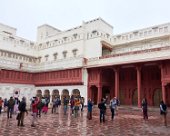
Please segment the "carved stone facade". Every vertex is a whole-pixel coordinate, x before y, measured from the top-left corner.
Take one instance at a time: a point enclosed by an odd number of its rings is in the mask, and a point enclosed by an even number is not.
[[[170,24],[164,24],[151,27],[145,29],[137,30],[127,33],[116,35],[112,35],[113,27],[102,19],[100,18],[81,23],[83,24],[80,26],[63,31],[46,24],[38,27],[37,41],[35,42],[16,36],[16,29],[2,24],[0,24],[0,94],[3,98],[13,96],[16,90],[19,92],[18,97],[26,96],[28,100],[33,96],[47,96],[53,99],[55,95],[62,98],[65,96],[78,95],[84,97],[87,104],[87,98],[92,98],[92,99],[96,105],[100,101],[102,97],[107,97],[109,101],[114,96],[119,98],[122,104],[129,105],[137,105],[140,107],[142,98],[147,97],[149,105],[156,106],[158,105],[160,100],[162,99],[170,106],[170,61]]]

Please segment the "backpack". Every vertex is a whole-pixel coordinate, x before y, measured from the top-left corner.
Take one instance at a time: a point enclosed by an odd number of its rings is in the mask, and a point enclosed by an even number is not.
[[[13,107],[15,103],[13,99],[12,101],[11,98],[8,102],[8,107]]]
[[[24,102],[20,102],[19,106],[18,107],[19,111],[24,111],[25,110],[25,106]]]
[[[166,113],[167,107],[164,103],[162,106],[162,108]]]

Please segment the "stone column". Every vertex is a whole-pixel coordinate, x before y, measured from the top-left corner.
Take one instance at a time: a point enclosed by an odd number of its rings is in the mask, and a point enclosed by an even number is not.
[[[136,67],[137,71],[137,84],[138,98],[138,107],[141,107],[141,67],[138,66]]]

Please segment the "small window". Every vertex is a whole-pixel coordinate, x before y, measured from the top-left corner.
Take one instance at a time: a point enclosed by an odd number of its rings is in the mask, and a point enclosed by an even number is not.
[[[54,53],[53,56],[54,56],[54,60],[57,60],[58,53]]]
[[[67,51],[63,51],[63,58],[66,58],[67,56]]]
[[[49,61],[48,60],[49,55],[45,55],[45,61]]]
[[[77,56],[77,52],[78,50],[77,49],[73,49],[72,52],[73,52],[73,56],[76,57]]]

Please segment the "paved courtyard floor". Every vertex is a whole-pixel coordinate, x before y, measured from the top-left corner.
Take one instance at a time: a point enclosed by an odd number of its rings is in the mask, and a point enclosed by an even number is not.
[[[163,126],[163,122],[158,110],[149,112],[149,121],[143,121],[142,114],[140,110],[134,110],[126,108],[120,108],[118,114],[112,122],[110,111],[111,110],[107,109],[106,118],[106,123],[99,123],[99,110],[96,108],[94,108],[92,121],[86,118],[87,114],[87,110],[85,107],[84,112],[80,112],[79,116],[76,118],[68,112],[67,115],[63,115],[63,110],[61,106],[58,114],[52,114],[50,109],[47,114],[43,114],[41,118],[39,118],[36,127],[34,128],[31,127],[31,119],[32,117],[30,112],[25,118],[24,127],[18,127],[17,124],[16,115],[12,116],[14,117],[7,120],[6,113],[2,113],[0,116],[0,136],[170,136],[170,115],[168,115],[168,127]]]

